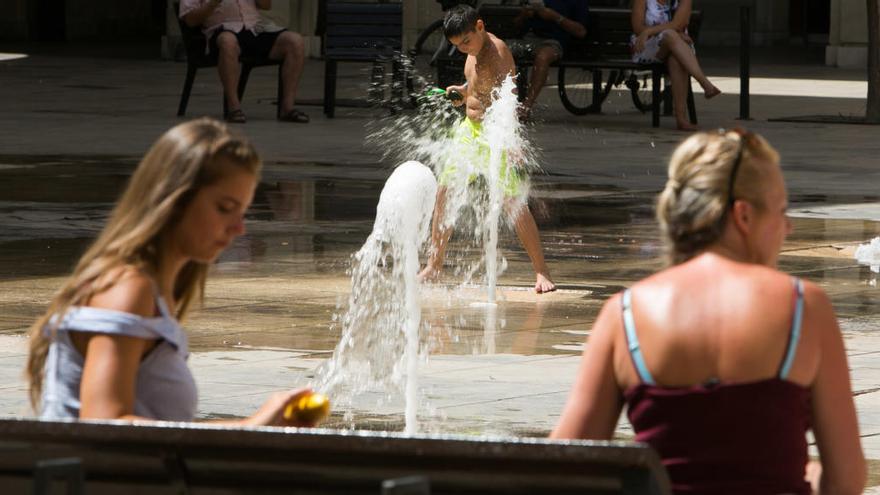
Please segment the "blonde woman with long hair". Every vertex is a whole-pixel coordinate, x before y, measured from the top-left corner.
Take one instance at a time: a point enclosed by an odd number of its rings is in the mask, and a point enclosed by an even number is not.
[[[666,185],[657,202],[657,217],[666,243],[670,266],[607,301],[594,324],[572,392],[552,437],[562,438],[610,439],[624,404],[638,440],[655,447],[670,475],[674,492],[710,494],[860,493],[865,481],[865,469],[842,336],[831,303],[823,290],[814,284],[777,271],[777,256],[791,226],[786,214],[787,196],[777,152],[760,136],[740,131],[695,134],[680,144],[671,157]],[[808,463],[807,430],[813,431],[822,464]]]
[[[188,355],[187,337],[179,325],[194,302],[202,300],[208,266],[238,236],[244,233],[243,217],[252,200],[262,166],[259,155],[248,141],[229,132],[225,125],[207,118],[178,125],[161,136],[140,162],[103,231],[78,262],[73,273],[50,303],[48,310],[30,329],[27,371],[31,403],[44,419],[143,419],[192,421],[196,413],[197,393],[195,382],[186,362]],[[253,416],[233,423],[257,425],[284,425],[283,408],[308,390],[275,393]]]

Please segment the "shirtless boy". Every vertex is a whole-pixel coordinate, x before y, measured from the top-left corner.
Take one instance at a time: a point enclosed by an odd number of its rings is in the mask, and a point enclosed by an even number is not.
[[[513,58],[506,44],[487,31],[476,10],[466,5],[459,5],[448,12],[444,20],[444,33],[449,41],[467,56],[464,69],[466,84],[446,87],[447,94],[459,93],[463,98],[452,99],[454,106],[466,105],[466,117],[459,126],[458,132],[464,142],[477,146],[482,133],[482,120],[485,112],[492,102],[491,94],[494,89],[500,86],[505,78],[514,74],[515,66]],[[536,274],[535,292],[540,293],[555,291],[555,284],[551,279],[545,262],[537,226],[527,204],[519,204],[513,201],[505,201],[506,208],[517,208],[513,215],[516,232],[530,259]],[[456,173],[455,166],[448,166],[440,174],[432,227],[432,249],[427,265],[419,275],[421,280],[437,278],[442,268],[445,251],[452,231],[450,227],[444,226],[442,219],[444,213],[448,176]],[[505,195],[508,200],[518,195],[522,186],[519,171],[511,169],[516,165],[503,163],[499,175]]]

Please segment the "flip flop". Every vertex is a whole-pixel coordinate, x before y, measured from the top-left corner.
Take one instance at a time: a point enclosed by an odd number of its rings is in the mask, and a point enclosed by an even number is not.
[[[279,121],[285,122],[304,123],[308,123],[310,120],[308,115],[298,110],[294,109],[282,114],[278,118]]]
[[[244,113],[241,109],[239,109],[228,111],[225,117],[225,121],[229,123],[239,123],[243,124],[247,121],[246,117]]]

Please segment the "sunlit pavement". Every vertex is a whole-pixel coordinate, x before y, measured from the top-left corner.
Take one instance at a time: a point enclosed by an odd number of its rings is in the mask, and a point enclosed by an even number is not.
[[[663,185],[664,159],[682,137],[665,117],[661,129],[650,128],[650,117],[634,110],[626,93],[612,94],[602,115],[578,117],[565,113],[551,87],[544,91],[531,136],[543,150],[544,175],[536,176],[532,202],[558,292],[539,296],[527,290],[533,280],[526,255],[508,230],[500,242],[509,267],[500,280],[503,298],[494,316],[467,303],[480,297],[480,289],[467,289],[450,302],[448,288],[457,285],[451,265],[447,278],[422,290],[431,353],[420,374],[421,428],[430,431],[507,435],[545,435],[558,419],[594,317],[605,298],[659,267],[659,244],[652,218],[652,198]],[[313,118],[309,125],[278,123],[273,118],[274,71],[256,70],[243,102],[250,121],[239,128],[254,140],[268,163],[248,223],[248,234],[233,245],[214,268],[205,305],[185,323],[191,337],[191,363],[200,386],[200,417],[244,416],[254,410],[270,391],[309,383],[316,367],[328,357],[340,334],[332,319],[347,298],[349,257],[369,234],[381,185],[394,163],[381,161],[378,145],[365,144],[365,125],[381,125],[387,114],[383,110],[338,108],[336,120],[322,118],[319,107],[303,107]],[[161,61],[36,55],[0,62],[0,82],[8,96],[0,121],[0,374],[3,378],[0,415],[28,414],[22,377],[26,327],[38,315],[75,260],[106,219],[109,207],[142,153],[163,130],[180,121],[174,115],[185,66]],[[698,94],[699,123],[706,128],[746,125],[766,136],[781,152],[791,198],[795,230],[783,249],[781,269],[817,282],[829,292],[844,328],[866,457],[880,460],[880,345],[877,274],[852,260],[855,247],[880,234],[877,185],[880,173],[880,127],[767,122],[767,118],[812,114],[858,113],[864,106],[864,92],[855,73],[811,65],[756,65],[751,122],[736,121],[738,95],[726,94],[706,103]],[[334,414],[329,425],[402,430],[402,399],[377,407],[369,396],[356,404],[353,421]],[[217,114],[221,105],[215,71],[201,70],[197,79],[188,115]],[[364,66],[342,66],[341,90],[346,98],[365,94]],[[310,60],[300,95],[306,99],[320,98],[322,63]],[[736,87],[724,59],[707,60],[707,72],[730,94]],[[622,419],[618,434],[631,434]]]

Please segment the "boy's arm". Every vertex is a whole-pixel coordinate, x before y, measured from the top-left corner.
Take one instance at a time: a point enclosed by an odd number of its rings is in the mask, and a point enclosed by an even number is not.
[[[499,52],[501,56],[501,61],[498,66],[497,79],[499,83],[504,80],[508,76],[515,77],[516,73],[516,67],[514,59],[511,52],[508,47],[503,41],[499,40]]]
[[[470,74],[473,69],[474,63],[471,59],[472,57],[468,56],[466,60],[464,70],[465,82],[460,85],[452,85],[445,88],[447,93],[454,91],[458,92],[463,97],[460,99],[452,99],[451,102],[455,107],[465,103],[470,95],[469,84],[470,78],[471,80]]]

